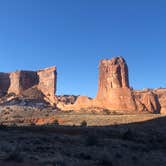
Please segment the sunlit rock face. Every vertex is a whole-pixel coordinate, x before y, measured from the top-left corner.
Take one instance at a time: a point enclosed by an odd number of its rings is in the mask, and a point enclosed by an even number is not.
[[[154,92],[157,96],[158,102],[159,100],[160,108],[160,113],[162,114],[166,114],[166,89],[162,88],[161,88],[154,90]]]
[[[52,105],[56,103],[56,99],[55,95],[56,91],[56,80],[57,76],[56,67],[51,67],[37,71],[26,71],[22,70],[9,73],[0,73],[0,93],[5,95],[6,94],[13,93],[19,96],[25,94],[23,93],[31,88],[33,92],[33,88],[35,87],[40,91],[42,92],[46,100]]]
[[[98,95],[100,95],[100,96],[105,93],[111,89],[118,88],[129,88],[128,72],[128,68],[126,63],[125,60],[121,57],[116,57],[110,60],[101,60],[99,66],[99,88]]]
[[[134,98],[136,102],[137,108],[137,110],[143,112],[141,111],[146,111],[152,113],[160,113],[161,106],[159,100],[158,95],[154,92],[156,91],[150,90],[141,90],[143,91],[139,90],[141,91],[134,91]]]
[[[101,60],[99,66],[99,76],[98,91],[96,99],[97,103],[98,102],[102,105],[109,108],[109,109],[116,110],[126,110],[131,111],[136,109],[136,106],[133,98],[131,89],[129,88],[128,69],[127,65],[125,61],[122,57],[116,57],[110,60]]]
[[[39,90],[41,90],[41,92],[45,95],[45,99],[53,105],[56,103],[56,99],[55,95],[56,91],[56,86],[57,76],[56,67],[51,67],[41,70],[37,71],[38,78],[39,82],[38,80],[38,85],[37,85]]]
[[[96,96],[94,99],[90,99],[86,96],[82,96],[78,97],[74,104],[70,104],[66,105],[66,104],[60,102],[59,105],[61,109],[70,110],[77,110],[77,111],[83,108],[86,108],[86,110],[91,110],[91,108],[101,108],[101,110],[106,109],[110,110],[111,111],[119,111],[125,113],[140,113],[144,112],[155,113],[160,113],[160,110],[162,113],[166,113],[166,107],[164,103],[165,103],[166,99],[166,91],[160,90],[142,90],[138,91],[131,89],[129,84],[128,67],[125,60],[121,57],[116,57],[114,58],[101,60],[99,64],[99,72],[98,91]]]
[[[90,110],[92,110],[88,108],[98,108],[107,109],[111,111],[119,111],[125,113],[142,113],[146,112],[153,113],[166,113],[166,91],[162,90],[142,90],[138,91],[134,90],[131,89],[129,84],[128,67],[125,60],[121,57],[116,57],[114,58],[101,60],[99,64],[99,72],[98,91],[96,96],[94,99],[90,99],[86,96],[82,96],[78,97],[74,104],[70,104],[66,105],[60,103],[61,109],[72,110],[80,110],[81,108],[85,108]]]

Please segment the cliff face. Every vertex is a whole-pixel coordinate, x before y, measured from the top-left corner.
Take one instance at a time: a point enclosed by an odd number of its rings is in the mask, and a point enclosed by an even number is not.
[[[34,87],[34,86],[39,90],[42,92],[45,97],[46,100],[52,104],[54,104],[56,101],[55,97],[56,89],[56,78],[57,76],[56,69],[55,67],[51,67],[42,70],[36,71],[18,71],[10,73],[0,73],[0,92],[4,94],[15,93],[16,95],[20,95],[24,94],[25,91]]]
[[[14,93],[18,95],[20,94],[25,90],[37,84],[38,84],[38,80],[37,73],[33,71],[15,71],[17,72],[13,72],[9,74],[9,78],[10,82],[9,87],[7,91],[7,93]]]
[[[100,64],[99,65],[99,80],[98,91],[98,95],[96,95],[100,98],[105,97],[105,95],[109,94],[111,89],[124,88],[129,88],[128,73],[128,69],[127,65],[125,61],[122,57],[117,57],[110,60],[101,60]]]
[[[42,93],[46,96],[46,100],[48,100],[52,105],[56,103],[56,96],[55,98],[56,88],[57,74],[56,69],[55,67],[51,67],[49,68],[45,68],[47,69],[39,70],[37,73],[39,82],[38,80],[38,89],[41,90]]]
[[[136,106],[133,99],[131,90],[129,87],[128,73],[128,69],[127,65],[125,61],[122,57],[116,57],[110,60],[102,60],[99,65],[99,78],[98,91],[96,99],[104,108],[105,106],[108,108],[112,110],[126,110],[131,111],[136,109]]]
[[[99,66],[99,72],[98,91],[96,97],[93,99],[83,96],[76,97],[68,96],[59,97],[55,96],[56,90],[56,80],[57,76],[56,67],[52,67],[37,71],[18,71],[10,73],[0,73],[0,103],[3,103],[3,98],[6,94],[10,96],[10,93],[14,93],[18,98],[18,96],[25,97],[31,97],[35,98],[40,98],[41,95],[45,102],[46,101],[53,105],[57,104],[58,107],[63,110],[79,110],[82,108],[86,109],[89,108],[95,108],[103,110],[103,109],[107,109],[111,111],[117,111],[125,113],[130,113],[135,112],[139,113],[143,112],[156,113],[166,113],[166,89],[145,90],[141,91],[132,90],[129,84],[128,71],[128,67],[125,60],[121,57],[116,57],[110,60],[101,60]]]
[[[133,96],[135,100],[137,106],[137,110],[140,111],[147,111],[151,113],[160,113],[160,109],[161,109],[160,103],[158,97],[158,95],[152,90],[145,90],[143,91],[134,91],[134,95]]]
[[[166,114],[166,89],[161,88],[159,89],[153,90],[153,92],[157,95],[157,99],[160,105],[160,113],[162,114]]]
[[[64,105],[60,105],[61,109],[70,110],[79,110],[82,108],[96,108],[94,107],[108,109],[111,111],[119,111],[124,113],[135,112],[139,113],[143,112],[156,113],[166,113],[166,90],[153,90],[135,91],[130,88],[129,82],[128,71],[128,67],[125,61],[122,57],[116,57],[110,60],[101,60],[99,66],[99,72],[98,91],[96,97],[93,99],[89,99],[88,97],[82,96],[78,97],[78,98],[74,104]]]

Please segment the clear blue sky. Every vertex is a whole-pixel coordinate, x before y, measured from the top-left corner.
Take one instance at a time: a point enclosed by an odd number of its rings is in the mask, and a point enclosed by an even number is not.
[[[46,67],[56,65],[58,69],[58,79],[57,94],[78,94],[91,96],[95,96],[97,90],[98,78],[98,64],[100,59],[106,58],[110,58],[121,55],[126,59],[129,67],[130,85],[137,89],[160,87],[166,87],[166,0],[0,0],[0,71],[4,72],[17,70],[18,69],[35,70]]]

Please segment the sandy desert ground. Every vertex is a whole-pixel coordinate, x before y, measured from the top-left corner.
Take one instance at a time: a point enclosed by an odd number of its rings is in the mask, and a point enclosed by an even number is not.
[[[166,166],[166,159],[165,155],[166,151],[166,117],[158,115],[116,115],[66,115],[60,114],[55,118],[64,118],[65,123],[62,125],[55,124],[51,125],[37,126],[32,125],[19,127],[15,126],[6,127],[3,125],[0,126],[0,165],[9,166],[27,166],[31,165],[38,166],[112,166],[149,166],[147,165],[155,166],[157,165],[162,166]],[[80,124],[84,119],[88,124],[96,126],[87,126],[84,122],[81,127]],[[65,118],[69,120],[65,122]],[[101,124],[104,126],[97,126]],[[79,125],[77,126],[71,124],[73,124]]]

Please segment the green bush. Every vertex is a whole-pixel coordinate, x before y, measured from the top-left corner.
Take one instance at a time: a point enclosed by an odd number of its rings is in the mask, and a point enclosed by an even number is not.
[[[59,122],[56,118],[53,123],[53,125],[59,125]]]
[[[85,120],[81,122],[80,125],[80,126],[84,127],[87,126],[87,122]]]

